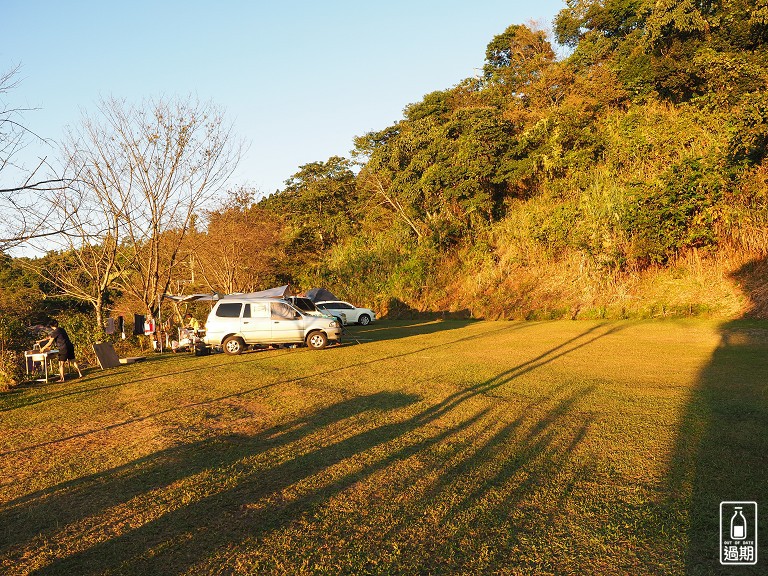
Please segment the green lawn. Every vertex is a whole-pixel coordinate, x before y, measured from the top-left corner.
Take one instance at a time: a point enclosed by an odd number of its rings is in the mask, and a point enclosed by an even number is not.
[[[741,321],[724,325],[708,321],[609,322],[385,322],[350,330],[345,345],[321,351],[290,349],[250,353],[239,357],[168,355],[61,384],[35,385],[0,395],[0,574],[39,574],[719,574],[719,502],[726,500],[756,500],[761,507],[760,564],[721,573],[767,574],[768,565],[768,324]]]

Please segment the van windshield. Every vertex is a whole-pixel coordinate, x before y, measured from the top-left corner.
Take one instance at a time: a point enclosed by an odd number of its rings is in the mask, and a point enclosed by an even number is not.
[[[301,311],[306,312],[315,312],[316,308],[314,304],[311,300],[303,298],[295,298],[291,300],[294,306]]]

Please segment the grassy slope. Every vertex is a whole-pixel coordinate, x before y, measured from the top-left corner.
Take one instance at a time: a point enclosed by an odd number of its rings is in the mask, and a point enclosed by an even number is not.
[[[725,325],[701,321],[631,322],[448,322],[384,323],[350,331],[361,343],[318,352],[302,349],[261,352],[236,357],[161,357],[142,364],[89,374],[84,380],[25,389],[0,396],[0,572],[50,574],[304,573],[717,574],[718,503],[730,499],[767,501],[768,403],[766,389],[768,325],[742,322]]]

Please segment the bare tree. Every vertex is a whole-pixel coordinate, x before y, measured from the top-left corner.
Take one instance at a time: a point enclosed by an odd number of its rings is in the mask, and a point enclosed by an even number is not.
[[[48,219],[49,213],[41,208],[50,206],[40,202],[40,197],[61,189],[66,185],[67,179],[57,176],[41,176],[52,169],[45,158],[38,159],[33,168],[29,169],[18,161],[19,153],[33,140],[47,143],[49,142],[26,127],[23,121],[23,114],[33,109],[14,106],[7,103],[6,98],[19,84],[18,75],[19,65],[0,75],[0,252],[13,248],[32,239],[52,236],[67,231],[63,229],[51,229]]]
[[[94,279],[104,291],[114,285],[137,298],[150,314],[157,314],[158,296],[168,291],[184,240],[197,214],[207,200],[222,189],[238,162],[242,146],[233,139],[231,126],[225,123],[223,112],[209,103],[203,104],[191,99],[150,101],[140,107],[128,105],[124,100],[108,99],[100,104],[98,121],[86,116],[80,129],[71,132],[65,147],[69,162],[76,167],[78,178],[56,201],[55,206],[61,222],[75,227],[81,232],[76,242],[71,242],[69,247],[78,257],[78,265],[93,272],[100,268]],[[65,293],[76,294],[59,283]]]
[[[158,295],[166,292],[182,259],[186,236],[193,226],[195,216],[205,202],[222,187],[239,160],[240,144],[233,141],[230,127],[225,125],[222,112],[212,105],[191,101],[154,101],[143,107],[129,106],[122,100],[111,99],[101,102],[97,119],[86,116],[81,126],[70,131],[63,148],[65,161],[79,175],[57,194],[48,198],[49,221],[53,228],[68,231],[34,245],[50,253],[45,260],[30,260],[28,264],[64,294],[91,304],[95,310],[97,325],[102,326],[104,309],[110,290],[120,289],[142,304],[148,314],[157,315]]]
[[[121,244],[122,232],[122,208],[100,183],[100,178],[91,165],[83,165],[81,172],[81,178],[70,183],[67,190],[49,199],[50,218],[55,228],[68,230],[66,234],[60,234],[46,239],[45,246],[36,240],[29,243],[48,254],[47,258],[23,260],[22,265],[33,270],[64,294],[90,304],[95,312],[97,326],[103,326],[103,316],[106,302],[110,289],[114,287],[123,271],[120,266],[126,259],[127,248]],[[79,160],[76,155],[71,160]]]

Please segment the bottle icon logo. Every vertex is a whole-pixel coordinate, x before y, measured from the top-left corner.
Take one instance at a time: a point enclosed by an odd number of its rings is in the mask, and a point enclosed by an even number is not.
[[[720,565],[755,565],[758,560],[758,516],[757,503],[753,501],[736,502],[732,501],[725,501],[720,503]]]
[[[747,522],[742,512],[742,507],[736,507],[731,521],[731,538],[735,540],[742,540],[747,538]]]

